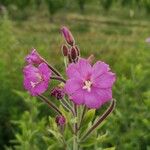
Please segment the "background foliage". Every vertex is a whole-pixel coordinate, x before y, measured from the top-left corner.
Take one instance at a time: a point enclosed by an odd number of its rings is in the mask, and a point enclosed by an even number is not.
[[[118,150],[150,150],[150,115],[149,111],[150,107],[150,90],[149,88],[150,82],[149,78],[150,74],[150,66],[149,62],[150,56],[150,44],[146,43],[145,39],[150,36],[150,30],[149,26],[150,22],[149,14],[150,10],[150,0],[95,0],[91,1],[87,0],[63,0],[60,4],[59,0],[47,0],[43,1],[37,0],[0,0],[0,84],[0,149],[4,149],[7,145],[7,149],[15,148],[16,149],[23,149],[27,150],[31,147],[35,149],[42,149],[44,144],[46,149],[56,141],[52,138],[48,138],[53,136],[46,130],[49,126],[49,117],[54,115],[48,108],[24,92],[19,93],[13,90],[24,91],[22,84],[22,68],[24,65],[24,58],[33,46],[54,66],[64,72],[63,65],[63,61],[60,50],[61,44],[64,42],[59,34],[59,28],[63,25],[67,25],[72,31],[80,47],[82,56],[87,57],[93,52],[97,60],[99,59],[109,63],[112,69],[117,75],[117,82],[113,90],[114,96],[117,100],[117,107],[114,113],[107,120],[99,130],[99,134],[105,137],[100,140],[104,143],[95,146],[96,150],[101,148],[114,147]],[[89,145],[85,145],[90,149],[95,147]],[[97,114],[101,113],[101,109]],[[53,150],[53,147],[48,148]]]

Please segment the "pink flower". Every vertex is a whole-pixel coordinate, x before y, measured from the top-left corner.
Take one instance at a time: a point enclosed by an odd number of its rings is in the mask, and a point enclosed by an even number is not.
[[[72,34],[68,28],[64,26],[64,27],[61,28],[61,31],[67,43],[72,46],[75,44],[74,38]]]
[[[110,71],[109,65],[108,65],[103,62],[99,61],[95,64],[92,67],[91,64],[85,59],[80,59],[78,63],[75,64],[75,63],[70,64],[68,68],[67,69],[67,75],[69,78],[66,83],[65,85],[65,89],[66,93],[70,96],[73,102],[79,105],[84,104],[89,108],[100,108],[101,105],[112,99],[112,87],[116,79],[115,74],[111,72]]]
[[[26,60],[29,64],[39,64],[43,62],[43,60],[41,56],[40,56],[36,50],[37,49],[33,49],[31,53],[25,58]]]
[[[51,75],[51,71],[45,63],[41,63],[38,67],[36,67],[30,64],[25,67],[24,67],[23,71],[24,75],[24,85],[25,89],[29,91],[30,92],[32,96],[36,96],[40,94],[41,94],[47,90]]]

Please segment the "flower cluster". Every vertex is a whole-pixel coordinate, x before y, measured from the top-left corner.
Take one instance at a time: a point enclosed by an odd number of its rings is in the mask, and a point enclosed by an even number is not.
[[[112,101],[110,108],[105,112],[103,116],[98,119],[81,139],[82,140],[88,136],[112,111],[115,105],[112,94],[112,87],[115,82],[116,78],[115,73],[112,73],[109,65],[102,61],[97,61],[93,66],[93,62],[94,56],[92,55],[87,59],[80,57],[80,51],[78,47],[75,42],[73,35],[67,27],[62,27],[61,32],[66,42],[67,43],[62,45],[62,51],[65,61],[67,79],[64,79],[60,72],[52,66],[33,48],[31,52],[25,59],[27,63],[23,70],[24,76],[24,86],[27,91],[33,96],[37,96],[43,101],[51,108],[57,113],[56,119],[55,120],[58,126],[62,126],[66,123],[66,119],[61,111],[58,106],[56,106],[53,102],[43,95],[47,91],[48,91],[51,86],[50,81],[56,80],[60,82],[57,86],[52,88],[49,95],[59,100],[60,104],[68,111],[72,113],[73,117],[77,118],[77,111],[79,106],[85,107],[89,109],[99,109],[101,106],[109,101]],[[75,128],[73,134],[77,135],[79,128],[80,130],[80,125],[84,116],[84,110],[79,125],[76,121],[74,126]]]

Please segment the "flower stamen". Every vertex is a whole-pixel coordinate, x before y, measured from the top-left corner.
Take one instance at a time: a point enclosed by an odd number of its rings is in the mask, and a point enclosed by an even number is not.
[[[30,81],[30,83],[32,87],[33,88],[42,82],[43,80],[42,76],[38,73],[36,74],[37,80],[36,82]]]
[[[91,90],[92,82],[88,80],[87,79],[84,83],[83,89],[86,89],[89,93]]]

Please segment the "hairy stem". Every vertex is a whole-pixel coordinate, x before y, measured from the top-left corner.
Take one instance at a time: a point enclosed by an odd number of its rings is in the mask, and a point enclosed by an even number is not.
[[[60,102],[64,108],[68,111],[70,111],[70,110],[66,105],[64,102],[63,103],[61,99]]]
[[[72,115],[75,115],[75,113],[72,107],[68,101],[64,98],[63,100],[64,102],[70,110],[72,113]]]
[[[53,109],[57,114],[62,115],[61,111],[57,108],[57,106],[50,101],[44,96],[42,95],[38,95],[39,98],[48,105],[48,107]]]
[[[78,127],[78,130],[80,130],[82,122],[84,118],[86,110],[86,106],[84,105],[81,115]]]
[[[66,83],[66,80],[59,76],[51,76],[51,79],[57,80],[62,82],[65,83]]]
[[[73,116],[77,117],[77,106],[78,105],[74,104],[74,111],[75,115]],[[76,135],[77,133],[77,122],[75,122],[74,127],[74,131]]]
[[[102,121],[106,119],[109,114],[114,110],[115,106],[115,100],[113,99],[109,107],[103,114],[103,115],[98,118],[98,119],[86,133],[82,136],[80,140],[83,141],[88,137],[91,132],[92,134],[92,130],[93,131],[99,126]]]
[[[74,135],[73,148],[73,150],[78,150],[78,148],[77,137],[78,136]]]
[[[74,124],[74,137],[73,146],[73,150],[78,150],[78,126],[76,121]],[[77,106],[78,105],[74,104],[74,117],[77,118]]]
[[[56,69],[49,64],[45,59],[42,60],[45,62],[55,75],[62,77],[61,73]]]

